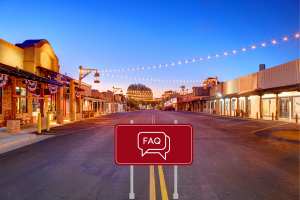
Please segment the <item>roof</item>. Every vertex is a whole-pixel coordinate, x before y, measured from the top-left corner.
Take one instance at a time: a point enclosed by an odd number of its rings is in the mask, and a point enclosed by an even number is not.
[[[29,72],[25,70],[20,69],[13,67],[0,63],[0,73],[7,74],[7,75],[14,76],[19,78],[23,78],[36,81],[42,82],[54,85],[63,86],[63,84],[58,82],[54,80],[49,79],[45,77],[40,76],[33,73]]]

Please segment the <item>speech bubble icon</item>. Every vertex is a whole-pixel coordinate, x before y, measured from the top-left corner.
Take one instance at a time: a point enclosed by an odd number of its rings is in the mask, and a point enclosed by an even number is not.
[[[158,154],[162,156],[162,158],[166,160],[166,155],[170,150],[170,137],[168,136],[163,132],[140,132],[138,135],[137,142],[138,143],[137,145],[139,149],[140,149],[142,153],[142,158],[146,153],[149,154]]]

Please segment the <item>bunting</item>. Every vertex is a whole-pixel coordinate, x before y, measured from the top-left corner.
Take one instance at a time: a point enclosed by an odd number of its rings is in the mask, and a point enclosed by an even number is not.
[[[54,85],[48,84],[48,87],[51,95],[55,94],[57,91],[58,90],[58,86]]]
[[[78,98],[80,97],[80,91],[75,91],[75,95],[77,99]]]
[[[8,75],[2,74],[0,74],[0,89],[4,87],[8,82]]]
[[[26,87],[30,93],[34,93],[36,91],[37,85],[37,81],[34,81],[26,79],[25,80]]]

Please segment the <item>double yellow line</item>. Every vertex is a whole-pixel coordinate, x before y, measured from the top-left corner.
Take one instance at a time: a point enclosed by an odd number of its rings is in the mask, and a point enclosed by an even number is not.
[[[158,166],[159,174],[160,184],[161,190],[162,200],[169,200],[168,197],[167,190],[164,177],[163,170],[162,166],[160,165]],[[150,185],[149,194],[150,200],[156,200],[155,180],[154,169],[154,165],[150,165]]]
[[[156,200],[155,182],[154,165],[150,165],[150,185],[149,194],[150,200]],[[159,174],[160,183],[162,198],[162,200],[169,200],[168,197],[165,181],[163,171],[163,169],[161,165],[158,166]],[[155,117],[156,116],[152,115],[152,124],[155,124]]]

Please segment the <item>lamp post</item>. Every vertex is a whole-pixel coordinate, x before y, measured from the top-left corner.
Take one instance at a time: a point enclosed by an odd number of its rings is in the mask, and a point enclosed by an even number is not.
[[[94,77],[94,83],[100,83],[100,76],[97,70],[95,69],[83,69],[81,65],[79,68],[79,87],[81,90],[82,80],[84,78],[92,72],[95,72]],[[82,117],[82,113],[81,100],[81,93],[80,91],[79,98],[79,112],[81,117]]]
[[[185,91],[186,93],[187,91],[186,95],[187,101],[187,107],[186,108],[188,112],[188,89],[185,90],[185,86],[181,86],[179,87],[183,90],[181,91],[183,95]]]
[[[113,108],[113,113],[115,113],[115,109],[114,100],[114,94],[120,90],[121,93],[123,93],[122,88],[114,88],[113,86],[113,106],[114,110]]]
[[[216,113],[219,114],[219,102],[220,94],[218,94],[218,84],[217,77],[215,78],[210,78],[205,80],[203,84],[203,89],[207,89],[208,82],[209,83],[211,83],[215,86],[216,90],[216,96],[218,97],[217,100],[216,106],[217,110],[216,108]]]

